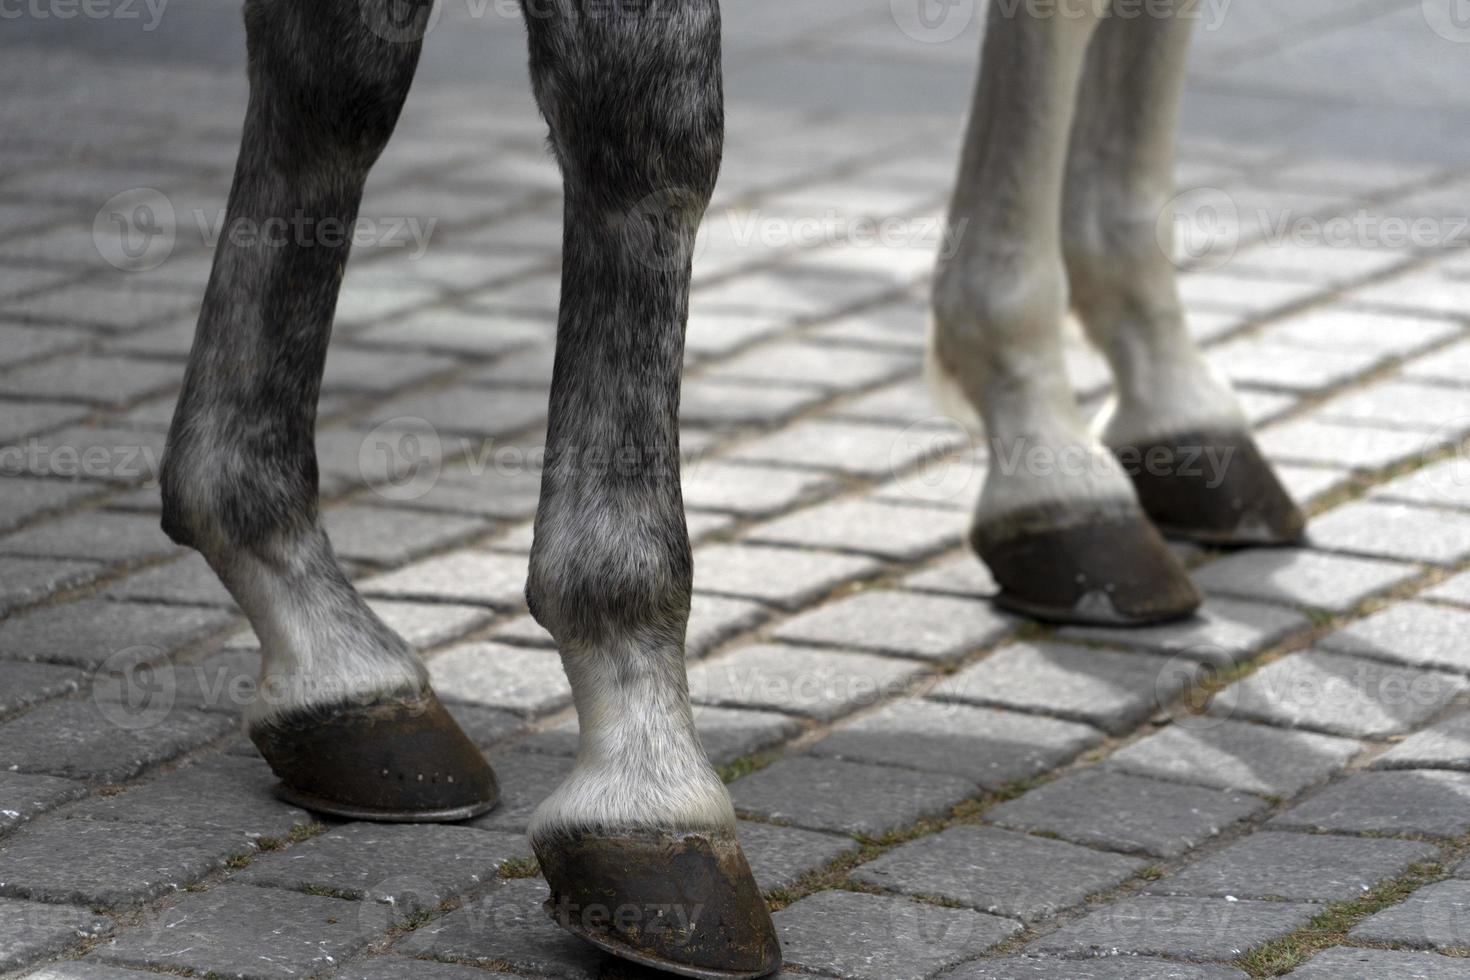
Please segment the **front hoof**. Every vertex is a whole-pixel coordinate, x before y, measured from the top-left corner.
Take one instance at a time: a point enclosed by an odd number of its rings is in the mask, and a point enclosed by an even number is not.
[[[276,791],[284,800],[310,810],[347,819],[395,822],[439,822],[464,820],[490,810],[498,800],[498,785],[492,768],[431,691],[420,695],[392,698],[369,704],[347,704],[297,713],[250,728],[249,736],[281,781]]]
[[[1044,621],[1072,624],[1133,626],[1184,618],[1196,610],[1202,600],[1186,571],[1151,524],[1139,513],[1125,513],[1067,522],[1054,513],[1039,511],[974,529],[970,540],[1002,589],[994,601],[1003,608]]]
[[[1114,447],[1114,451],[1131,476],[1143,509],[1164,534],[1217,546],[1279,546],[1301,542],[1307,522],[1249,433],[1198,432],[1185,434],[1143,447]]]
[[[702,980],[747,980],[772,974],[782,963],[773,922],[734,833],[667,833],[635,831],[619,835],[559,834],[532,843],[551,892],[545,910],[560,926],[611,954],[639,964]]]

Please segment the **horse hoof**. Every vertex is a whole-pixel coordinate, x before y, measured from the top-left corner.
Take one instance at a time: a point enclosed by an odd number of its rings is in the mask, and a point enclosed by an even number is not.
[[[1187,617],[1197,609],[1202,599],[1184,569],[1155,528],[1140,514],[1127,512],[1110,516],[1095,516],[1079,522],[1060,521],[1055,513],[1038,511],[972,530],[971,543],[1002,589],[994,601],[1003,608],[1043,621],[1073,624],[1130,626],[1162,622]]]
[[[251,728],[249,736],[281,781],[275,790],[282,799],[312,811],[346,819],[397,822],[438,822],[464,820],[490,810],[498,800],[498,785],[492,768],[432,692],[363,704],[350,704],[298,713]]]
[[[1142,448],[1114,449],[1130,474],[1144,510],[1164,534],[1216,546],[1277,546],[1298,543],[1305,533],[1306,520],[1249,433],[1202,432],[1185,434]]]
[[[675,974],[707,980],[747,980],[771,974],[781,966],[781,952],[771,917],[734,834],[632,832],[616,835],[568,834],[532,842],[551,894],[544,907],[553,920],[572,933],[617,957]]]

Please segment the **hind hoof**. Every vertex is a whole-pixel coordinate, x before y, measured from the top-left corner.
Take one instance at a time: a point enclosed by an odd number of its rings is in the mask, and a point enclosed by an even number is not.
[[[1307,522],[1249,433],[1196,432],[1188,433],[1144,447],[1121,447],[1113,449],[1132,479],[1144,510],[1164,534],[1216,546],[1280,546],[1301,542]]]
[[[1094,517],[1078,523],[1059,523],[1055,514],[1037,512],[972,530],[971,543],[1002,589],[995,599],[1000,607],[1043,621],[1071,624],[1134,626],[1188,617],[1202,601],[1183,567],[1154,527],[1138,513]]]
[[[490,810],[498,800],[498,785],[492,768],[431,691],[421,695],[388,699],[366,705],[350,704],[304,712],[251,728],[249,736],[281,781],[276,790],[278,797],[309,810],[346,819],[397,822],[439,822],[464,820]]]
[[[633,832],[617,835],[562,834],[532,843],[551,892],[544,909],[561,927],[613,955],[646,966],[701,980],[749,980],[771,974],[781,966],[781,954],[772,919],[734,834]]]

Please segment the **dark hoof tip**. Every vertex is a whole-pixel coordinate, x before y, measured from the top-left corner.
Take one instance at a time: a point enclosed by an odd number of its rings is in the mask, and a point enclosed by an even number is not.
[[[772,919],[734,834],[662,833],[652,831],[604,836],[572,834],[532,842],[551,894],[544,907],[557,924],[610,954],[649,967],[702,980],[748,980],[769,975],[781,967],[781,954]]]
[[[346,819],[394,822],[440,822],[464,820],[488,811],[498,800],[498,785],[492,768],[432,692],[365,704],[347,704],[305,712],[252,728],[249,736],[281,781],[276,791],[281,798],[315,812]]]
[[[1305,534],[1306,520],[1249,433],[1198,432],[1188,433],[1144,447],[1117,447],[1113,450],[1131,476],[1144,510],[1164,534],[1215,546],[1280,546],[1300,543]]]
[[[1139,513],[1100,516],[1074,523],[1059,523],[1057,515],[1038,512],[972,531],[972,543],[1002,589],[994,601],[1003,608],[1043,621],[1070,624],[1132,626],[1164,622],[1190,616],[1202,602],[1186,571],[1153,526]]]

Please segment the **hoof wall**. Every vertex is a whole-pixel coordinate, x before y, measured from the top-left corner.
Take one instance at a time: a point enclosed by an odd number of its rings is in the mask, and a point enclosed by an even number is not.
[[[1305,533],[1306,520],[1249,433],[1189,433],[1142,448],[1114,449],[1133,481],[1143,508],[1163,534],[1216,546],[1272,546],[1298,543]]]
[[[565,929],[613,955],[646,966],[701,980],[752,980],[772,973],[781,967],[781,953],[770,915],[734,834],[665,834],[636,832],[613,836],[569,835],[534,842],[533,846],[552,894],[544,906],[552,919]]]
[[[1055,515],[1038,514],[1005,521],[1004,525],[974,529],[971,542],[1002,589],[994,601],[1003,608],[1043,621],[1072,624],[1134,626],[1188,617],[1202,601],[1184,569],[1152,525],[1139,514],[1125,514],[1060,525]]]
[[[393,822],[440,822],[464,820],[490,810],[498,800],[498,785],[491,766],[431,692],[419,696],[391,699],[364,705],[350,704],[304,713],[252,728],[249,736],[281,781],[276,791],[281,798],[315,812],[348,819]]]

